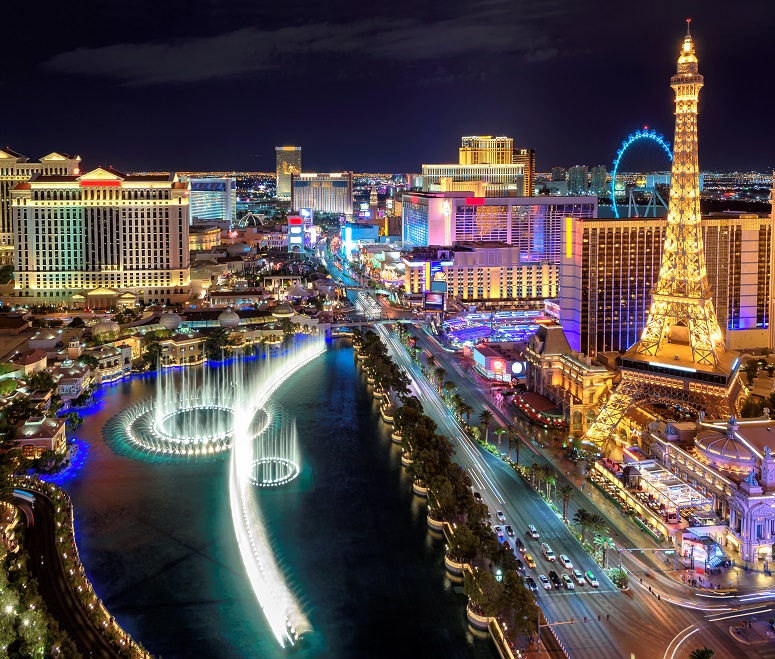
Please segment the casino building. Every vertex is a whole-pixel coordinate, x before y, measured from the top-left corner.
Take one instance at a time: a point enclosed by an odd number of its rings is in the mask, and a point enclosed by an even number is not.
[[[27,181],[18,182],[10,191],[15,249],[14,262],[16,289],[4,302],[17,305],[62,304],[70,307],[105,308],[131,305],[137,303],[177,303],[188,299],[190,278],[189,251],[189,185],[180,181],[177,175],[127,175],[112,169],[97,168],[86,173],[35,174]]]
[[[567,218],[579,219],[597,217],[597,197],[477,197],[466,191],[435,192],[410,192],[402,196],[402,239],[408,246],[449,245],[460,242],[501,242],[517,247],[522,262],[547,261],[559,265],[562,257],[562,230]]]

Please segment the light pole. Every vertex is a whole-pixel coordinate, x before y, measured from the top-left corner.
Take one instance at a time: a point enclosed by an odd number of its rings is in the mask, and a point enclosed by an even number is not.
[[[558,622],[541,624],[541,619],[542,611],[539,606],[538,610],[537,643],[537,656],[540,656],[541,649],[541,645],[540,632],[542,627],[548,627],[550,628],[556,626],[575,623],[574,619],[567,621],[560,621]]]

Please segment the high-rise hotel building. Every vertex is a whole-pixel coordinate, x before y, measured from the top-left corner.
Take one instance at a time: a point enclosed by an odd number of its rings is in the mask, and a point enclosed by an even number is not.
[[[301,172],[301,146],[279,146],[275,148],[276,154],[276,195],[279,200],[291,200],[291,177]]]
[[[18,182],[10,191],[15,249],[14,263],[16,288],[8,302],[16,304],[65,304],[75,307],[101,308],[128,305],[138,301],[146,303],[179,303],[189,296],[189,184],[180,181],[176,175],[128,175],[112,170],[98,169],[76,176],[72,171],[59,174],[36,173],[27,181]]]
[[[17,183],[28,181],[34,174],[53,175],[78,175],[79,169],[80,157],[56,153],[52,153],[42,158],[37,162],[28,162],[29,158],[18,153],[8,148],[0,148],[0,264],[13,264],[13,252],[12,247],[14,243],[13,218],[11,208],[11,190]]]
[[[295,174],[291,175],[292,209],[299,212],[303,209],[309,209],[314,213],[323,213],[338,214],[350,217],[353,212],[353,171],[348,171],[331,173],[307,173]]]
[[[651,298],[651,291],[659,276],[666,226],[664,219],[629,218],[625,219],[566,219],[563,231],[563,249],[560,280],[560,319],[572,349],[591,355],[602,352],[627,350],[641,338]],[[769,217],[742,213],[715,213],[703,217],[701,223],[707,273],[715,309],[726,346],[732,350],[767,347],[770,342],[773,220]]]
[[[533,196],[534,192],[536,166],[534,149],[520,148],[515,148],[513,138],[502,136],[468,136],[462,138],[459,150],[459,164],[466,165],[490,164],[495,165],[523,165],[523,191],[521,196]]]
[[[472,183],[484,183],[484,195],[493,197],[520,196],[530,196],[534,195],[535,169],[535,150],[515,148],[513,138],[502,136],[471,136],[462,138],[459,150],[459,164],[422,164],[422,185],[424,191],[436,192],[450,190],[471,190],[465,185]]]
[[[567,218],[594,218],[597,214],[597,197],[477,197],[468,192],[419,193],[404,193],[402,197],[402,237],[406,247],[421,247],[430,245],[449,246],[455,243],[478,242],[502,242],[519,248],[521,262],[547,262],[559,264],[562,258],[563,240],[563,226]]]

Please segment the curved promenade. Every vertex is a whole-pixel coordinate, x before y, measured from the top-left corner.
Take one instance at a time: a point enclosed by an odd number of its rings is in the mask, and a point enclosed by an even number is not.
[[[29,492],[35,495],[34,516],[34,523],[25,529],[24,538],[24,545],[29,554],[29,570],[38,581],[40,593],[44,600],[49,611],[61,623],[84,656],[111,658],[120,657],[119,653],[95,627],[70,586],[67,576],[56,545],[56,526],[54,504],[50,498],[31,488]]]

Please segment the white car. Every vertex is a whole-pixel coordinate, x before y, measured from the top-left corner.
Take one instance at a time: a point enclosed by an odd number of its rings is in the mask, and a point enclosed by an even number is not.
[[[587,581],[592,587],[596,588],[600,585],[594,574],[590,571],[587,571],[584,573]]]
[[[533,524],[529,524],[531,525],[528,525],[528,535],[534,539],[538,539],[540,536],[536,528]]]
[[[504,534],[502,528],[499,526],[495,526],[494,529],[497,534],[499,539],[503,538]]]
[[[579,585],[582,585],[586,583],[585,578],[583,574],[580,570],[574,568],[573,573],[574,577]]]
[[[496,511],[496,516],[500,522],[504,523],[506,522],[506,518],[503,512],[499,510],[500,511]]]
[[[549,580],[545,575],[541,574],[540,574],[538,578],[542,586],[547,590],[551,590],[552,588],[551,582]]]
[[[569,569],[573,569],[573,565],[569,558],[565,555],[560,553],[559,557],[559,561],[563,566],[564,568]]]
[[[561,577],[562,581],[564,585],[567,590],[571,590],[575,589],[575,586],[573,582],[570,577],[566,574],[562,574]]]

